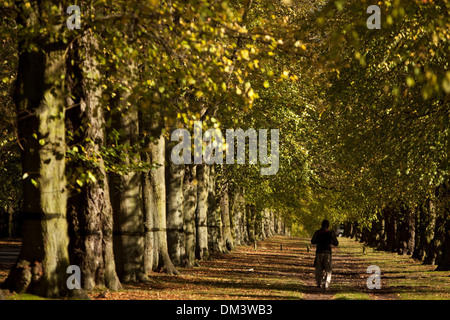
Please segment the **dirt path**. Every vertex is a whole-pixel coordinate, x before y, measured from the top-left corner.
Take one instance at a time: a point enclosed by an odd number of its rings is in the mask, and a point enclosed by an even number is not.
[[[21,244],[20,239],[4,239],[0,241],[0,283],[2,283],[6,278],[11,267],[15,262],[19,254]]]
[[[333,277],[331,287],[326,291],[316,288],[314,277],[313,263],[315,254],[313,250],[308,250],[309,239],[276,236],[258,243],[256,251],[253,246],[242,246],[238,247],[230,253],[215,255],[211,261],[201,261],[201,267],[191,268],[180,268],[182,275],[176,277],[158,273],[151,275],[152,282],[147,284],[127,285],[123,291],[116,293],[109,293],[106,299],[193,299],[197,300],[206,299],[280,299],[284,300],[293,299],[320,300],[325,299],[394,299],[395,297],[386,289],[374,291],[367,289],[366,282],[368,277],[366,264],[356,252],[362,245],[349,239],[340,238],[341,244],[340,248],[334,252],[333,261]],[[99,298],[95,294],[92,298]]]
[[[333,248],[333,253],[332,268],[333,266],[331,286],[328,290],[319,289],[315,287],[315,281],[313,272],[304,280],[309,289],[305,293],[304,299],[309,300],[336,299],[364,299],[387,300],[396,299],[396,295],[392,294],[385,281],[382,285],[382,289],[367,289],[367,280],[370,275],[366,273],[367,268],[370,264],[361,259],[362,251],[362,245],[350,239],[344,238],[339,238],[340,246]],[[300,243],[306,240],[301,238]],[[356,253],[359,249],[360,253]]]
[[[315,284],[313,263],[315,254],[313,249],[307,250],[310,239],[276,236],[257,243],[257,250],[252,246],[239,246],[227,254],[218,254],[208,261],[200,261],[201,266],[193,268],[179,268],[181,276],[169,276],[164,273],[154,273],[150,275],[151,282],[134,284],[125,284],[123,290],[112,292],[97,290],[88,293],[92,299],[111,300],[148,299],[207,300],[216,299],[226,300],[237,299],[241,300],[248,299],[261,300],[265,299],[282,300],[298,299],[313,300],[342,299],[396,299],[402,294],[420,293],[420,297],[428,297],[433,294],[437,297],[450,295],[450,272],[438,273],[407,257],[401,257],[393,253],[378,252],[370,248],[365,256],[361,253],[363,245],[351,239],[339,238],[340,244],[333,252],[333,273],[331,285],[328,290],[318,289]],[[14,262],[13,256],[17,253],[18,243],[0,243],[0,283],[6,278],[9,269]],[[368,266],[379,262],[382,272],[382,288],[378,290],[368,290],[366,283],[369,276],[366,272]]]

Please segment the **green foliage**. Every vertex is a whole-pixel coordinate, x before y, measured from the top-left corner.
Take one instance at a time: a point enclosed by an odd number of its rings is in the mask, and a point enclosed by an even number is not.
[[[48,26],[64,26],[64,16],[51,14],[59,10],[57,6],[49,8],[41,28],[30,28],[7,18],[2,19],[0,61],[0,123],[2,160],[1,185],[17,194],[17,177],[22,177],[14,130],[14,110],[11,93],[17,65],[16,38],[27,39],[38,34],[50,42],[65,45],[69,51],[71,42],[88,34],[94,36],[99,45],[94,55],[101,73],[93,85],[102,88],[101,105],[107,119],[106,128],[108,134],[105,145],[95,153],[86,152],[85,146],[96,141],[79,141],[80,132],[67,132],[67,160],[74,164],[68,183],[76,188],[97,179],[95,172],[99,159],[103,159],[107,171],[122,174],[131,171],[153,169],[150,165],[139,160],[138,156],[145,148],[145,140],[157,137],[161,129],[167,137],[177,126],[192,129],[194,121],[203,120],[206,127],[231,128],[280,129],[280,168],[276,176],[261,176],[258,165],[231,165],[224,173],[226,180],[244,193],[247,202],[275,209],[309,232],[325,217],[335,224],[348,218],[370,222],[377,208],[399,199],[411,204],[428,195],[448,177],[450,72],[448,64],[450,32],[447,0],[424,1],[396,0],[380,1],[382,22],[380,30],[369,30],[366,26],[368,1],[207,1],[120,1],[104,0],[87,4],[81,1],[82,26],[80,30],[56,29]],[[125,117],[132,106],[138,106],[141,127],[139,141],[127,142],[126,133],[114,127],[113,119]],[[13,1],[4,1],[0,8],[5,17],[13,16]],[[19,3],[32,13],[34,2]],[[121,161],[125,156],[137,160],[125,163]],[[82,62],[73,59],[67,62],[74,65]],[[75,100],[77,92],[68,92]]]
[[[22,174],[19,143],[14,125],[15,121],[15,117],[14,106],[12,97],[13,87],[13,83],[15,78],[17,65],[17,54],[15,47],[17,40],[14,36],[14,32],[12,28],[14,27],[13,11],[6,1],[4,7],[0,6],[0,14],[2,18],[0,22],[0,33],[2,36],[0,42],[0,221],[2,217],[12,206],[16,220],[16,212],[20,209],[22,196]]]
[[[382,20],[381,30],[370,30],[365,27],[366,18],[365,9],[371,4],[367,1],[354,1],[339,5],[339,1],[331,2],[319,17],[323,22],[323,30],[327,35],[322,43],[326,61],[323,75],[327,82],[324,86],[325,94],[310,114],[316,125],[316,138],[318,143],[311,146],[317,157],[321,167],[326,168],[318,180],[341,191],[340,203],[349,203],[354,209],[347,212],[352,216],[370,220],[370,214],[375,213],[377,208],[400,199],[411,205],[432,194],[436,187],[448,179],[449,111],[447,80],[450,75],[448,62],[449,20],[448,15],[449,1],[402,1],[380,1]]]

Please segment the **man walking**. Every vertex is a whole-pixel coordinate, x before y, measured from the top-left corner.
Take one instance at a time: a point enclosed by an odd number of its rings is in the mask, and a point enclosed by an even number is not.
[[[331,245],[338,246],[338,241],[335,234],[332,230],[328,230],[329,226],[329,220],[323,220],[321,229],[316,231],[311,240],[311,244],[316,244],[315,273],[315,277],[317,285],[320,288],[328,289],[331,280],[332,266],[332,255]]]

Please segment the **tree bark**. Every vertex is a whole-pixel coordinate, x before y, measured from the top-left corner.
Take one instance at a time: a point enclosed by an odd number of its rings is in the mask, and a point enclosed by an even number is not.
[[[426,227],[424,238],[424,259],[423,264],[430,264],[434,265],[436,257],[434,250],[434,240],[436,228],[436,200],[432,197],[428,199],[427,206],[427,216],[429,220]]]
[[[7,234],[8,238],[12,238],[15,233],[13,230],[15,230],[14,225],[14,218],[13,220],[14,212],[14,203],[12,202],[8,205],[7,216]]]
[[[264,238],[267,238],[272,236],[271,232],[270,231],[270,209],[268,208],[264,208],[263,215],[263,232]]]
[[[437,260],[437,270],[441,271],[445,271],[450,270],[450,204],[449,200],[450,196],[450,178],[438,188],[438,192],[440,210],[440,214],[442,218],[442,228],[440,229],[442,232],[441,237],[442,241],[442,245],[440,249],[440,255]]]
[[[398,231],[399,233],[399,244],[398,253],[402,255],[412,255],[415,245],[415,216],[414,209],[409,208],[406,204],[402,203],[400,208],[401,220],[402,221],[401,226]]]
[[[387,246],[387,225],[386,227],[387,221],[387,217],[386,208],[383,208],[381,212],[379,217],[380,221],[380,226],[379,237],[377,247],[378,250],[386,250]]]
[[[445,236],[444,218],[439,215],[438,215],[436,219],[435,229],[434,234],[433,241],[432,239],[431,244],[425,260],[425,264],[436,265],[440,256],[442,252],[442,247]]]
[[[235,191],[233,196],[233,200],[231,208],[232,208],[231,212],[231,216],[233,228],[234,240],[236,245],[241,245],[245,243],[243,233],[243,214],[242,214],[244,210],[242,201],[242,197],[238,191]]]
[[[179,272],[175,267],[172,262],[169,255],[167,241],[166,198],[165,165],[165,139],[160,125],[158,121],[152,120],[152,122],[143,122],[146,123],[151,123],[152,139],[148,139],[147,144],[146,161],[156,167],[145,173],[145,186],[144,190],[145,208],[145,224],[147,228],[145,247],[145,264],[148,272],[150,268],[153,270],[163,270],[169,274],[179,274]],[[153,118],[159,118],[161,115],[153,115]]]
[[[406,249],[407,251],[407,255],[412,255],[414,251],[415,247],[415,243],[416,235],[415,237],[416,227],[416,212],[417,208],[413,207],[412,208],[408,208],[407,221],[407,234],[408,236],[407,241],[407,245]]]
[[[436,270],[441,271],[446,271],[450,270],[450,219],[448,216],[448,212],[446,221],[444,225],[444,234],[443,238],[444,238],[442,246],[441,255],[438,260],[437,266]]]
[[[342,234],[346,237],[350,237],[349,238],[353,237],[353,226],[352,222],[348,221],[344,223],[344,234]]]
[[[270,233],[271,235],[275,235],[275,229],[274,218],[275,214],[273,209],[271,209],[270,212],[270,218],[269,223],[270,229],[269,227]]]
[[[113,125],[120,134],[118,142],[127,149],[127,153],[122,156],[122,165],[127,167],[126,172],[120,174],[116,173],[110,175],[111,189],[111,199],[114,217],[114,247],[117,272],[123,282],[147,281],[144,263],[144,246],[145,238],[141,172],[135,171],[131,165],[140,161],[140,155],[132,151],[132,147],[139,143],[139,124],[138,109],[131,93],[125,89],[117,94],[118,112],[113,115]],[[137,68],[134,62],[130,60],[129,65],[122,78],[123,86],[129,88],[133,88],[137,80]]]
[[[18,258],[3,286],[17,292],[28,292],[49,298],[67,294],[66,282],[67,276],[66,270],[69,265],[67,223],[66,217],[67,195],[65,173],[65,80],[65,64],[64,47],[60,44],[56,44],[50,48],[49,38],[43,40],[33,35],[26,39],[19,39],[19,61],[15,95],[17,114],[18,133],[22,148],[21,156],[23,173],[29,176],[23,180],[23,212],[22,247]],[[39,1],[31,10],[21,11],[24,6],[20,6],[17,21],[19,25],[26,25],[37,29],[41,27],[41,13],[56,5],[54,1]],[[46,28],[54,28],[50,20]],[[30,49],[30,42],[38,49]]]
[[[210,252],[220,252],[222,253],[226,251],[225,244],[224,244],[221,223],[220,202],[218,206],[216,194],[216,176],[215,169],[214,165],[210,165],[209,171],[209,175],[207,203],[207,214],[208,236],[208,245]]]
[[[185,238],[186,262],[186,266],[191,267],[195,265],[195,243],[196,237],[195,218],[195,214],[197,206],[197,191],[196,168],[196,164],[190,164],[185,166],[185,172],[183,186],[184,184],[184,195],[183,193],[184,203],[183,207],[184,213]]]
[[[158,205],[161,205],[157,199],[160,199],[153,193],[157,191],[153,187],[149,171],[142,174],[142,192],[144,216],[144,230],[145,234],[144,247],[144,268],[145,274],[149,274],[158,267],[158,254],[156,248],[157,248],[154,213]],[[142,159],[147,163],[151,163],[151,158],[148,150],[142,153]]]
[[[100,102],[101,97],[100,76],[94,56],[99,47],[93,36],[85,36],[76,42],[71,50],[71,58],[78,63],[67,66],[78,79],[72,79],[72,92],[76,93],[77,99],[69,111],[67,111],[68,124],[74,136],[79,137],[72,142],[83,146],[88,159],[97,159],[95,165],[83,164],[83,170],[89,170],[96,179],[88,181],[81,186],[78,191],[73,190],[68,202],[68,215],[70,242],[69,249],[71,264],[78,265],[81,270],[82,288],[90,290],[97,286],[105,286],[112,290],[117,290],[122,288],[116,273],[113,249],[113,215],[104,161],[100,153],[101,149],[105,144],[105,122],[104,115]],[[72,164],[72,175],[76,172],[76,164]]]
[[[388,251],[393,252],[397,250],[397,223],[396,214],[394,208],[390,205],[387,209],[386,231],[387,243],[386,251],[387,250]]]
[[[208,227],[207,223],[208,201],[208,196],[209,174],[210,166],[202,164],[197,165],[197,179],[198,183],[197,190],[197,197],[196,224],[197,234],[196,249],[196,257],[200,260],[205,260],[209,258],[208,239]]]
[[[246,216],[247,224],[248,238],[251,243],[254,243],[256,240],[255,226],[256,224],[256,210],[255,206],[251,204],[247,204]]]
[[[426,253],[427,242],[432,240],[427,240],[427,227],[430,222],[430,217],[429,213],[427,209],[429,198],[424,203],[417,207],[416,214],[416,246],[413,253],[412,258],[419,260],[424,260]]]
[[[231,225],[229,203],[228,182],[223,180],[222,191],[222,195],[220,198],[220,208],[222,224],[222,232],[225,245],[226,249],[230,252],[234,247],[234,243],[231,231]]]
[[[172,263],[176,266],[180,266],[184,265],[186,244],[185,244],[184,221],[184,202],[183,183],[185,172],[185,164],[175,164],[170,161],[166,168],[167,196],[167,232],[168,250]],[[172,144],[166,144],[166,158],[170,160],[170,156]]]

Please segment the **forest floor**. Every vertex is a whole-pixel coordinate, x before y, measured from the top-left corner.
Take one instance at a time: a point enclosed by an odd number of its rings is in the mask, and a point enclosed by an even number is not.
[[[450,271],[434,271],[435,267],[423,265],[407,256],[400,256],[395,253],[386,252],[367,247],[363,254],[363,245],[353,239],[339,238],[340,244],[333,252],[333,273],[331,285],[328,291],[315,287],[313,262],[314,258],[313,248],[308,252],[309,238],[276,236],[257,243],[256,249],[252,246],[238,246],[231,253],[214,255],[211,260],[200,262],[201,266],[193,268],[178,268],[182,275],[172,276],[162,273],[154,273],[150,275],[151,282],[136,284],[126,284],[119,292],[107,292],[96,290],[89,293],[90,298],[105,300],[128,299],[198,300],[207,299],[236,300],[253,299],[279,299],[283,300],[294,299],[317,300],[328,299],[377,300],[416,299],[450,299]],[[0,241],[0,284],[6,278],[11,262],[10,258],[1,260],[3,251],[9,258],[11,249],[18,248],[18,242]],[[366,283],[370,274],[365,272],[370,265],[378,265],[381,271],[381,289],[368,289]],[[27,298],[23,295],[10,294],[7,298],[14,299]]]

